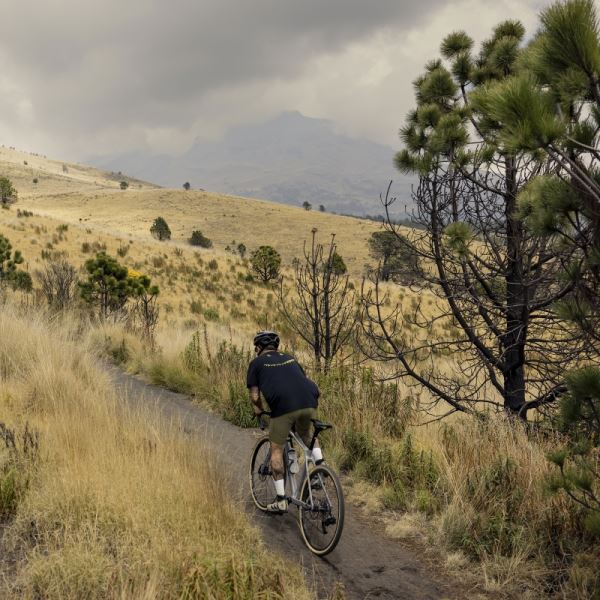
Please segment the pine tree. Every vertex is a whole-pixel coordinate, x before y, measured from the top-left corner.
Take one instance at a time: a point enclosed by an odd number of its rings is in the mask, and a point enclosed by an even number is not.
[[[275,279],[279,276],[281,264],[281,256],[273,247],[264,245],[252,252],[250,259],[251,268],[263,283],[267,283]]]
[[[103,319],[110,317],[117,318],[123,316],[125,306],[129,298],[133,294],[135,289],[129,276],[128,269],[122,265],[114,258],[102,252],[85,262],[85,269],[88,274],[87,280],[79,283],[80,290],[82,299],[91,306],[96,308],[98,316]]]

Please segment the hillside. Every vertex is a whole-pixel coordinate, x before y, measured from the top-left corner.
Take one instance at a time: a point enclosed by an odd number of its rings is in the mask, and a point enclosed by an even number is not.
[[[361,277],[365,270],[365,265],[374,263],[368,253],[367,241],[372,232],[382,227],[375,222],[286,206],[270,202],[206,192],[163,189],[133,179],[128,191],[119,190],[119,182],[109,173],[78,165],[67,165],[67,173],[62,172],[63,163],[4,149],[0,151],[0,172],[10,177],[19,192],[19,207],[75,225],[82,225],[98,233],[113,233],[151,242],[149,229],[155,217],[160,216],[166,219],[173,233],[173,243],[186,244],[192,230],[199,229],[213,241],[215,252],[222,252],[234,242],[245,244],[249,251],[263,244],[273,245],[282,255],[284,262],[289,265],[293,258],[301,255],[303,239],[309,239],[312,228],[316,227],[324,242],[335,232],[340,252],[353,276]],[[33,184],[33,177],[38,177],[38,184]]]
[[[132,186],[142,189],[154,189],[158,186],[122,174],[103,171],[87,165],[76,164],[50,159],[43,155],[24,152],[11,148],[0,146],[0,176],[5,176],[10,179],[20,194],[24,193],[28,196],[42,196],[59,193],[68,193],[77,191],[106,190],[118,190],[121,181],[125,180]]]
[[[193,188],[264,199],[297,206],[308,200],[316,208],[322,204],[329,211],[353,214],[378,214],[382,212],[379,196],[391,178],[396,181],[396,194],[399,198],[398,211],[404,211],[404,204],[410,204],[410,178],[401,175],[392,167],[394,149],[368,140],[353,138],[337,133],[330,121],[309,118],[295,112],[286,112],[267,122],[233,129],[220,140],[209,142],[198,141],[181,156],[153,155],[141,152],[90,159],[93,164],[106,169],[125,172],[169,187],[178,188],[188,180]]]

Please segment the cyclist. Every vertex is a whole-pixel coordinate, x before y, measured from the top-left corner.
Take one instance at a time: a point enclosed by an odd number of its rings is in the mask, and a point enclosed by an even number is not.
[[[281,340],[274,331],[261,331],[255,335],[253,342],[257,356],[250,363],[247,375],[247,384],[255,414],[260,415],[263,411],[260,394],[261,392],[270,408],[271,415],[269,431],[269,437],[271,445],[271,467],[277,496],[276,501],[266,507],[268,511],[276,513],[287,512],[288,505],[285,490],[283,450],[290,431],[293,427],[306,444],[310,444],[311,419],[316,417],[316,410],[320,393],[316,384],[306,376],[305,372],[293,356],[277,351]],[[313,456],[317,464],[323,461],[321,449],[315,444]]]

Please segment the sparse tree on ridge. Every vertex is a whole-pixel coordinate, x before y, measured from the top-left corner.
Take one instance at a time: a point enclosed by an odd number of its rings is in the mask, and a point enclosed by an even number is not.
[[[312,209],[312,205],[310,202],[306,201],[304,201],[302,205],[302,206],[306,211],[310,211]]]
[[[184,190],[189,191],[191,187],[191,184],[189,182],[185,182],[182,187],[183,187]]]
[[[121,190],[125,190],[128,189],[129,185],[129,184],[127,181],[123,180],[120,183],[120,188]]]
[[[319,204],[319,211],[322,212],[326,212],[325,206],[321,204],[320,206]]]

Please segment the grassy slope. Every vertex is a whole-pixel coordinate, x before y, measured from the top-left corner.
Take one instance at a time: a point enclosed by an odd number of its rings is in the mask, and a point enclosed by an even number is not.
[[[258,327],[277,326],[273,290],[241,280],[248,272],[247,263],[224,249],[234,240],[245,243],[249,250],[265,243],[274,245],[282,254],[287,271],[293,258],[302,254],[303,239],[309,238],[313,227],[318,227],[321,242],[334,232],[341,252],[358,287],[366,263],[374,263],[368,254],[367,237],[380,226],[369,221],[314,212],[267,202],[206,193],[159,189],[143,183],[122,192],[109,174],[79,165],[68,165],[68,173],[62,173],[62,163],[6,149],[0,147],[0,174],[7,174],[19,191],[19,202],[8,211],[0,211],[0,229],[24,255],[27,269],[32,273],[43,267],[48,257],[65,256],[78,267],[99,248],[105,247],[110,254],[116,255],[118,249],[128,249],[126,257],[120,259],[128,266],[151,276],[160,285],[164,324],[187,323],[189,328],[205,321],[204,314],[212,310],[209,321],[218,313],[218,322],[242,331],[245,336]],[[149,235],[150,222],[159,214],[166,218],[173,232],[173,242],[158,242]],[[215,242],[211,250],[195,249],[187,243],[187,238],[194,228],[199,228]],[[393,302],[404,296],[407,302],[412,298],[410,292],[390,286]],[[17,209],[34,211],[34,217],[18,218]],[[207,263],[217,260],[218,268],[211,270]],[[57,229],[66,223],[69,230],[61,233]],[[34,176],[39,178],[38,184],[31,183]],[[84,243],[91,248],[83,253]]]
[[[228,495],[229,484],[211,451],[187,440],[142,409],[132,409],[115,396],[105,373],[100,370],[90,344],[78,334],[79,322],[70,317],[48,320],[40,313],[20,312],[9,304],[0,312],[0,419],[21,436],[26,425],[39,434],[39,451],[31,453],[18,438],[16,451],[0,448],[0,515],[8,516],[1,552],[15,561],[5,579],[2,575],[7,565],[0,560],[0,597],[61,599],[132,598],[309,598],[299,570],[266,552],[257,533]],[[16,488],[12,505],[7,491]]]
[[[118,182],[111,179],[109,175],[87,167],[69,166],[69,172],[63,176],[62,164],[41,158],[0,149],[0,171],[12,179],[20,193],[20,206],[67,222],[91,224],[96,229],[131,236],[135,239],[148,239],[150,224],[156,216],[163,216],[169,224],[175,242],[186,242],[193,229],[200,229],[213,240],[217,251],[221,251],[234,240],[238,243],[242,242],[251,250],[263,244],[271,244],[279,250],[287,264],[302,252],[302,240],[310,237],[311,229],[316,226],[324,242],[331,233],[336,233],[339,249],[353,275],[358,276],[364,272],[364,265],[371,262],[366,241],[371,233],[379,229],[379,224],[369,221],[310,211],[259,200],[253,200],[207,192],[161,189],[154,189],[146,184],[135,184],[125,191],[118,190]],[[39,184],[33,184],[32,179],[39,176]],[[23,165],[23,160],[27,160],[28,166]]]

